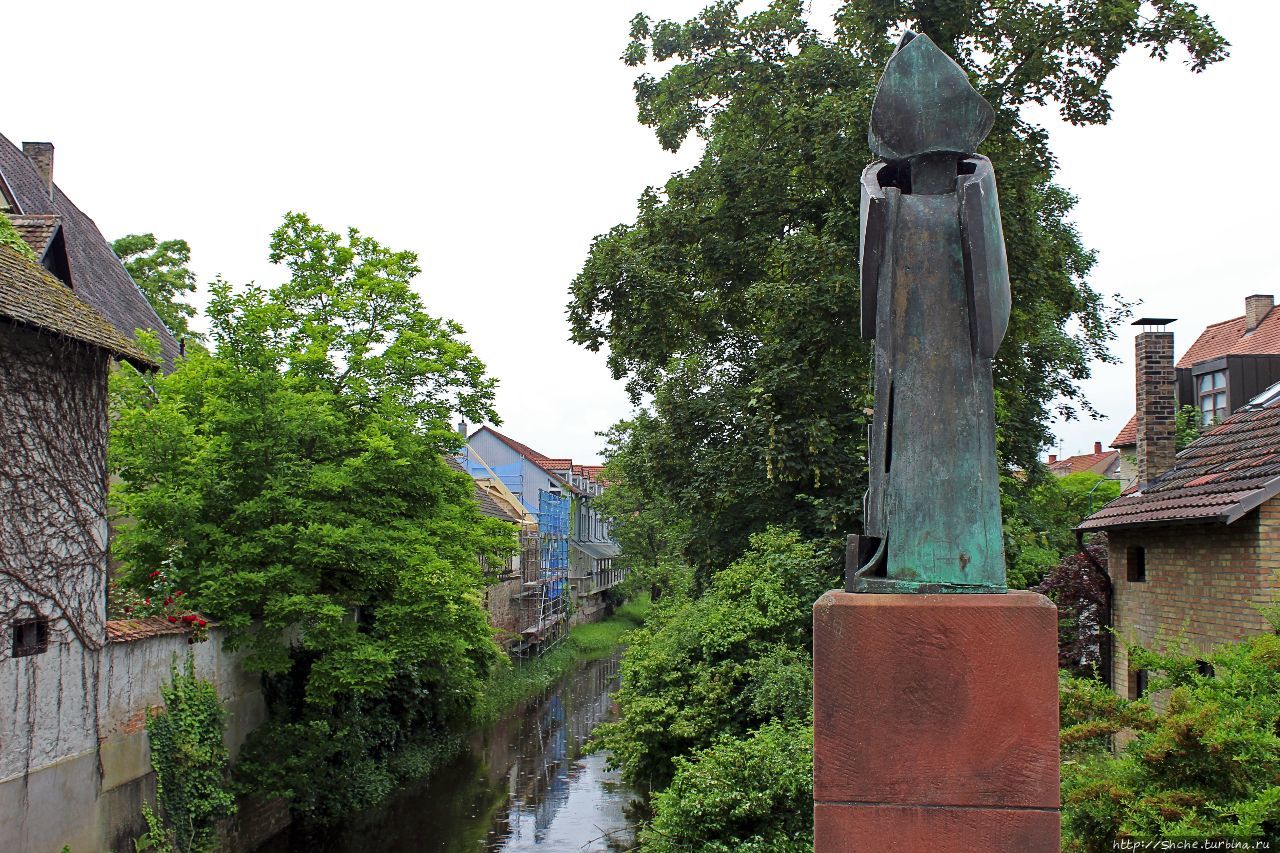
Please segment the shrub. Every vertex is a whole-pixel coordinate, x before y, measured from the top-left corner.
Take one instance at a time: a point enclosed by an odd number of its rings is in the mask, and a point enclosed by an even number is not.
[[[654,820],[639,836],[645,850],[658,853],[692,850],[775,853],[812,850],[812,759],[813,731],[811,725],[771,722],[742,738],[726,737],[689,758],[674,758],[675,774],[671,785],[653,798]]]
[[[175,660],[171,668],[171,683],[162,689],[165,709],[148,717],[147,727],[151,748],[151,761],[157,775],[157,798],[175,845],[183,853],[206,851],[214,849],[216,822],[234,813],[234,799],[227,783],[228,752],[223,742],[224,709],[212,683],[195,677],[193,656],[188,654],[183,669],[179,671]]]

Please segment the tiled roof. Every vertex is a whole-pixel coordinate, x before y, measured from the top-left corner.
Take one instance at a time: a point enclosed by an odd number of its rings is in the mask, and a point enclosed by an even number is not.
[[[107,642],[130,642],[163,635],[184,634],[190,630],[190,626],[181,622],[171,623],[163,616],[152,616],[143,618],[110,620],[106,622]],[[215,623],[208,622],[210,627]]]
[[[1068,474],[1105,469],[1112,461],[1119,458],[1119,453],[1113,450],[1101,453],[1080,454],[1062,459],[1048,465],[1049,469],[1054,473],[1060,476]]]
[[[33,250],[38,258],[43,258],[49,246],[61,225],[61,216],[54,214],[42,214],[40,215],[13,215],[8,217],[17,232]]]
[[[569,471],[572,467],[572,458],[558,459],[553,459],[539,453],[528,446],[509,437],[488,426],[484,426],[472,434],[472,438],[482,430],[487,431],[514,450],[526,459],[556,478],[566,487],[577,494],[582,494],[581,490],[559,476],[558,471]]]
[[[1125,448],[1137,445],[1137,423],[1136,414],[1133,414],[1112,442],[1110,446],[1114,448]]]
[[[178,345],[126,271],[93,221],[71,202],[55,183],[51,197],[47,186],[23,151],[0,134],[0,171],[12,192],[19,210],[10,216],[56,215],[61,217],[72,286],[78,296],[98,311],[128,340],[133,340],[136,328],[151,330],[159,338],[164,359],[171,361],[180,355]]]
[[[125,338],[102,316],[42,267],[10,247],[0,246],[0,316],[35,328],[53,332],[69,338],[97,346],[131,362],[140,368],[155,367],[155,362],[133,343]]]
[[[1198,364],[1231,355],[1280,355],[1280,312],[1273,308],[1251,333],[1245,331],[1246,316],[1241,316],[1208,326],[1177,363],[1178,368],[1192,367]]]
[[[518,523],[522,520],[489,493],[479,482],[473,480],[474,486],[474,497],[481,513],[486,516],[506,521]],[[466,468],[452,456],[446,456],[445,461],[453,470],[466,474]]]
[[[1179,453],[1174,467],[1139,492],[1118,498],[1079,525],[1082,530],[1108,529],[1140,525],[1211,521],[1230,524],[1280,491],[1280,406],[1272,403],[1268,405],[1249,405],[1241,409]]]

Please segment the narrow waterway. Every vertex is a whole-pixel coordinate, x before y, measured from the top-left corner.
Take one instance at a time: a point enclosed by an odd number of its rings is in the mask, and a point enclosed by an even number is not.
[[[523,851],[613,851],[629,849],[633,841],[627,809],[634,796],[614,771],[607,771],[605,754],[584,754],[583,746],[596,726],[608,718],[619,674],[619,656],[583,664],[525,708],[472,737],[468,751],[425,782],[403,789],[377,809],[355,815],[320,832],[305,832],[298,828],[268,843],[259,853],[405,853],[412,851],[487,851],[509,853]]]

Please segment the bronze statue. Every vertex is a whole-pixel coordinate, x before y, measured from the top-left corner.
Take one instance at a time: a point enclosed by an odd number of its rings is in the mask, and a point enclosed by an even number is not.
[[[865,536],[852,538],[846,588],[852,592],[1006,592],[1006,582],[993,408],[992,359],[1006,332],[1010,310],[1010,289],[994,174],[989,160],[973,152],[991,130],[995,113],[971,86],[964,71],[926,36],[907,32],[887,65],[876,91],[869,131],[870,149],[882,159],[866,167],[861,180],[861,335],[875,340],[875,409],[869,448],[870,484],[864,507]]]

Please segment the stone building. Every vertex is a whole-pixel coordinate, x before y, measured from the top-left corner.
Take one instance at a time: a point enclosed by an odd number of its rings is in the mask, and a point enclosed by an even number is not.
[[[171,335],[127,272],[91,218],[75,205],[54,181],[54,146],[46,142],[24,142],[20,149],[0,134],[0,212],[7,216],[36,254],[42,266],[75,292],[76,296],[106,319],[125,340],[134,341],[135,330],[143,329],[157,336],[164,362],[171,362],[180,353],[180,344]]]
[[[1082,533],[1106,531],[1112,592],[1111,623],[1120,639],[1150,645],[1180,638],[1202,651],[1271,628],[1257,608],[1273,601],[1280,562],[1280,383],[1247,401],[1181,452],[1176,454],[1173,424],[1176,400],[1172,334],[1159,327],[1142,332],[1137,339],[1136,487],[1081,523]],[[1145,692],[1146,672],[1131,668],[1122,642],[1114,644],[1110,682],[1118,692],[1135,698]]]

